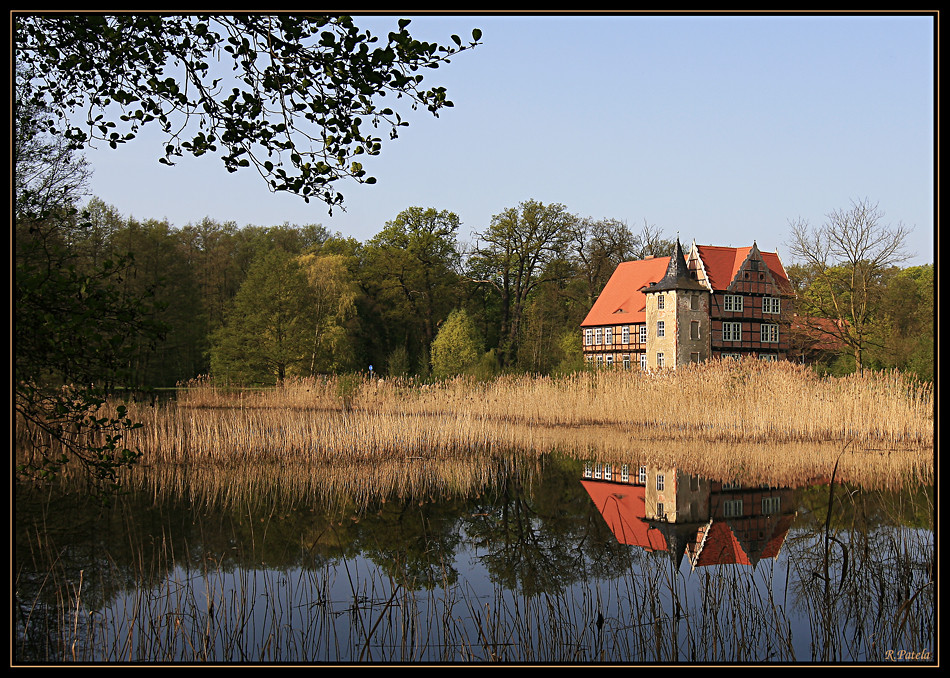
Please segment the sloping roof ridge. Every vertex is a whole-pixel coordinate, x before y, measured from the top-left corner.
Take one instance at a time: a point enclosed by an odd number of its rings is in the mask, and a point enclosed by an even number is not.
[[[709,537],[710,530],[714,520],[711,518],[704,524],[703,536],[691,559],[691,570],[695,570],[701,554]]]

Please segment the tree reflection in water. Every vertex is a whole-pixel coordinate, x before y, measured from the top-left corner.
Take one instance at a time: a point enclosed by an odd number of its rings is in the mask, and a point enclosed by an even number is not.
[[[885,662],[900,657],[935,661],[933,487],[885,491],[827,481],[798,487],[767,487],[735,477],[710,478],[632,460],[606,462],[545,455],[501,460],[468,484],[438,480],[413,487],[340,491],[331,497],[313,469],[287,467],[249,480],[185,469],[158,471],[110,510],[86,503],[74,492],[44,494],[16,488],[15,662],[437,662],[639,663],[696,662]]]

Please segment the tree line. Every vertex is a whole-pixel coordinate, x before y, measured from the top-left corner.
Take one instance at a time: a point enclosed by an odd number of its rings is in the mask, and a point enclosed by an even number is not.
[[[177,228],[165,221],[128,219],[98,199],[92,199],[61,228],[74,266],[91,270],[124,257],[127,264],[111,283],[129,297],[149,300],[147,319],[162,332],[150,342],[134,339],[132,328],[122,340],[129,343],[125,373],[126,385],[138,387],[171,386],[205,374],[234,385],[274,384],[287,377],[370,370],[379,375],[424,377],[477,370],[486,375],[513,370],[546,374],[580,366],[579,324],[618,263],[625,260],[670,254],[673,244],[646,222],[637,233],[622,221],[583,219],[569,213],[563,205],[528,200],[495,216],[471,244],[459,241],[460,218],[449,210],[407,207],[365,242],[327,231],[322,225],[243,226],[209,219]]]
[[[550,374],[582,368],[579,325],[620,261],[671,254],[675,243],[647,221],[636,231],[620,220],[579,218],[562,205],[528,200],[499,212],[468,244],[460,241],[460,218],[453,212],[430,207],[407,207],[364,243],[318,225],[242,226],[209,218],[177,228],[165,221],[129,219],[95,198],[58,230],[75,268],[96,272],[109,262],[126,261],[106,286],[122,298],[149,302],[136,327],[123,328],[125,387],[169,387],[207,373],[222,384],[267,386],[289,377],[372,370],[378,376],[445,376],[467,372],[487,377],[505,371]],[[799,309],[828,319],[845,296],[852,310],[860,294],[862,316],[850,309],[844,319],[852,334],[860,327],[861,367],[896,368],[933,378],[933,266],[886,267],[848,292],[835,279],[851,281],[855,272],[844,262],[824,269],[806,261],[789,266]],[[815,355],[825,370],[840,373],[857,369],[853,346],[838,340],[836,350]]]

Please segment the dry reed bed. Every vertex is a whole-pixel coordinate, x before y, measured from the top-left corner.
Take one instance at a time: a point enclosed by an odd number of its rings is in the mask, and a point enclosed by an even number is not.
[[[228,394],[204,382],[180,393],[178,408],[278,408],[295,417],[300,410],[339,410],[344,404],[353,411],[394,417],[425,414],[457,419],[470,427],[473,421],[487,420],[504,425],[517,423],[539,426],[568,426],[605,424],[655,429],[664,436],[727,441],[810,442],[853,439],[863,444],[932,446],[934,405],[932,385],[911,380],[896,372],[874,373],[837,378],[819,378],[807,367],[784,362],[727,361],[702,364],[654,374],[616,371],[584,372],[561,378],[520,376],[504,377],[485,383],[463,378],[426,386],[398,380],[364,380],[348,383],[338,378],[291,380],[279,389]]]
[[[501,431],[488,420],[464,415],[452,418],[421,414],[372,414],[361,412],[328,412],[321,410],[289,410],[274,408],[191,409],[172,406],[160,408],[135,408],[130,414],[144,424],[142,428],[127,435],[127,443],[145,452],[147,461],[155,463],[183,463],[208,462],[222,466],[240,466],[257,461],[316,464],[346,461],[350,463],[375,462],[385,459],[443,459],[470,455],[473,451],[514,445],[517,439]]]
[[[375,478],[381,492],[424,492],[452,482],[450,469],[461,469],[471,460],[501,459],[516,453],[538,454],[555,450],[582,458],[616,459],[618,463],[653,464],[714,478],[739,472],[773,484],[799,484],[818,477],[828,478],[840,455],[838,478],[874,485],[933,481],[933,389],[892,372],[832,379],[816,377],[809,369],[793,365],[727,361],[652,375],[613,371],[582,373],[562,378],[503,377],[486,383],[461,378],[427,386],[400,381],[342,378],[295,380],[271,390],[225,392],[204,381],[182,391],[177,400],[158,407],[132,404],[130,415],[145,426],[129,434],[126,443],[143,451],[146,465],[179,464],[246,469],[265,463],[296,469],[338,465],[345,474],[330,484],[345,494],[364,490],[348,488],[345,473]]]

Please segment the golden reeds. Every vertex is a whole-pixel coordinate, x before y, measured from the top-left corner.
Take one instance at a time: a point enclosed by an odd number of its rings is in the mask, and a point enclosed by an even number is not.
[[[504,376],[486,383],[463,377],[434,384],[417,384],[403,380],[361,380],[346,400],[347,410],[380,415],[430,415],[536,426],[567,426],[603,424],[652,429],[665,438],[703,439],[724,441],[803,442],[852,439],[863,443],[933,445],[933,385],[913,380],[893,371],[820,379],[807,367],[785,362],[729,361],[689,366],[658,373],[611,371],[583,372],[564,377]],[[273,390],[220,392],[207,382],[196,382],[179,394],[179,408],[279,408],[289,413],[300,410],[338,411],[345,408],[339,378],[293,380]]]
[[[125,443],[143,451],[145,464],[191,464],[238,468],[265,463],[312,469],[329,464],[378,469],[384,464],[424,461],[420,468],[463,468],[459,460],[486,459],[494,453],[517,451],[540,453],[556,450],[578,457],[627,458],[711,477],[737,470],[798,481],[829,474],[843,448],[840,472],[856,481],[877,477],[879,482],[927,481],[933,476],[933,387],[891,372],[822,379],[804,366],[749,360],[716,362],[657,373],[610,371],[585,372],[563,377],[504,376],[486,383],[463,377],[432,384],[403,380],[332,378],[290,380],[277,389],[221,390],[205,379],[181,389],[176,400],[157,406],[131,404],[129,415],[145,425],[127,436]]]

